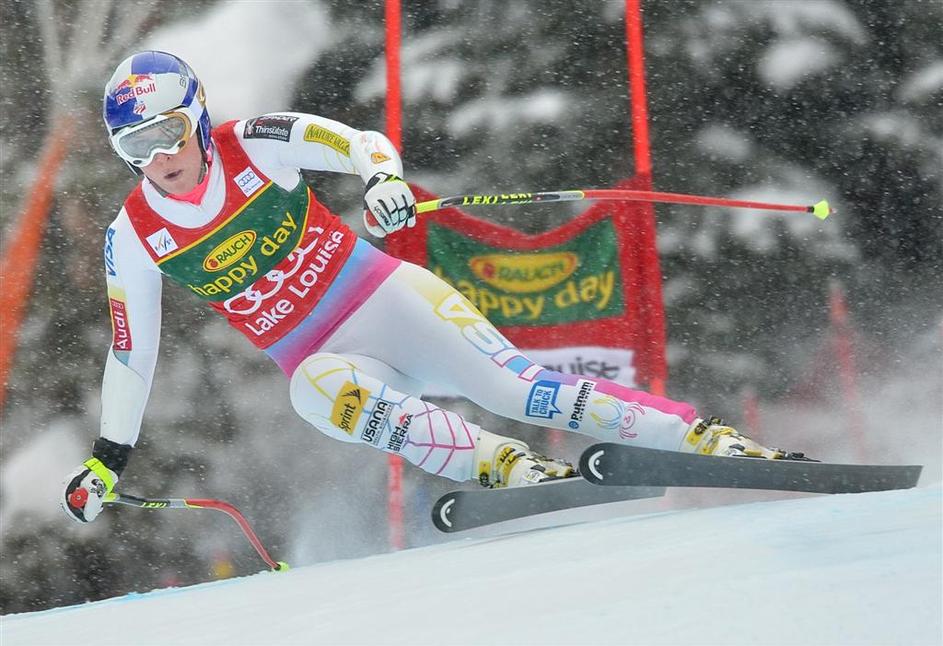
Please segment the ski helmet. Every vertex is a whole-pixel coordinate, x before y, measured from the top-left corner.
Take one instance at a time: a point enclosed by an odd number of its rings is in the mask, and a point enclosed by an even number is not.
[[[204,155],[209,148],[211,125],[205,103],[205,94],[201,83],[190,66],[181,59],[171,54],[159,51],[144,51],[132,55],[119,64],[105,88],[103,103],[103,118],[109,133],[112,147],[134,173],[141,174],[140,168],[151,162],[157,153],[177,153],[195,131]]]

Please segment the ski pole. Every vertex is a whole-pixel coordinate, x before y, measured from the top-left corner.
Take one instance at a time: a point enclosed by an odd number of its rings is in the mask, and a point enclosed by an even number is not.
[[[451,196],[417,203],[417,213],[429,212],[453,206],[516,204],[589,200],[618,200],[718,206],[776,211],[811,213],[823,221],[833,212],[826,200],[822,200],[813,205],[799,205],[781,204],[674,193],[636,190],[596,189],[570,190],[543,192],[531,192],[499,194],[471,194]]]
[[[286,562],[273,560],[243,515],[236,507],[229,503],[222,500],[185,498],[173,499],[158,499],[144,498],[113,492],[106,497],[105,502],[111,504],[120,504],[147,509],[213,509],[224,512],[234,520],[240,527],[245,536],[265,563],[274,571],[286,571],[290,568]]]

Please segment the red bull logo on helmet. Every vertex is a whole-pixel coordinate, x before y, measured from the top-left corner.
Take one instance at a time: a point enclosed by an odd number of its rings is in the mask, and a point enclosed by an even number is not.
[[[131,74],[115,86],[114,90],[116,103],[120,105],[132,99],[149,94],[156,91],[157,87],[152,74]]]

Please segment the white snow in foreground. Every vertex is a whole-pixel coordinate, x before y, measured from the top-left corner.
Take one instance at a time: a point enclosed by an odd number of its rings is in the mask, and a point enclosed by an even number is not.
[[[449,543],[384,555],[124,597],[84,605],[2,617],[0,639],[4,646],[77,643],[120,644],[935,644],[941,643],[943,595],[943,489],[938,485],[905,491],[805,498],[634,516],[483,539],[458,539]],[[570,511],[555,516],[566,523]]]

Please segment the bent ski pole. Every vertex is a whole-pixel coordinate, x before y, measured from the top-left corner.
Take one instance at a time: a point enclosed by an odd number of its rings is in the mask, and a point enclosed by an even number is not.
[[[811,213],[821,220],[825,219],[833,212],[825,199],[813,205],[791,205],[674,193],[636,190],[601,189],[589,189],[526,193],[486,194],[472,194],[452,196],[417,203],[417,213],[424,213],[455,206],[518,204],[588,200],[619,200],[729,207],[734,208],[750,208],[762,210]]]
[[[243,533],[259,555],[273,571],[286,571],[290,568],[286,562],[273,560],[268,553],[246,519],[236,507],[229,503],[222,500],[185,498],[175,499],[158,499],[144,498],[113,492],[106,497],[105,502],[112,504],[120,504],[147,509],[212,509],[224,512],[234,520],[240,527]]]

